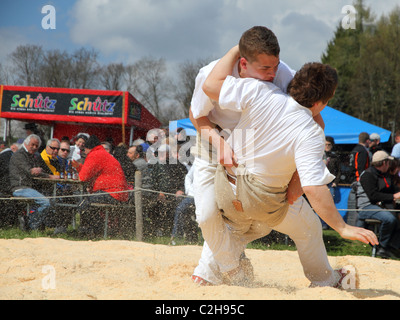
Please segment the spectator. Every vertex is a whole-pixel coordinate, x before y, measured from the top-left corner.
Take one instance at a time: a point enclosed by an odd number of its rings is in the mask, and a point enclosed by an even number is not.
[[[76,138],[75,143],[75,145],[71,147],[70,159],[77,161],[81,160],[81,154],[84,150],[86,141],[89,139],[89,135],[85,133],[79,133]]]
[[[114,139],[113,138],[108,136],[105,140],[105,142],[109,143],[110,149],[110,153],[113,154],[114,152],[115,147],[114,143]]]
[[[149,171],[150,189],[158,191],[155,200],[153,197],[153,206],[151,210],[149,210],[150,218],[153,224],[154,230],[158,236],[165,234],[171,234],[173,222],[173,219],[177,204],[177,197],[182,196],[184,193],[185,188],[184,183],[187,172],[186,167],[179,162],[173,163],[168,162],[170,153],[169,146],[164,144],[159,147],[157,151],[157,163],[149,165],[148,169]]]
[[[119,144],[114,150],[114,156],[119,162],[122,168],[125,175],[126,179],[130,185],[134,185],[135,177],[135,173],[137,169],[135,165],[130,159],[127,155],[127,149],[124,144]]]
[[[395,134],[395,144],[392,150],[391,156],[395,157],[396,158],[400,159],[400,130],[397,130]]]
[[[39,153],[41,153],[44,149],[46,145],[46,141],[45,141],[43,132],[39,129],[35,123],[28,123],[26,124],[25,124],[24,128],[26,131],[27,136],[34,134],[38,136],[41,140],[41,145],[38,150]]]
[[[193,180],[193,174],[194,170],[193,165],[188,172],[185,177],[185,195],[186,195],[178,205],[175,212],[174,223],[171,239],[171,244],[175,246],[175,238],[181,238],[185,236],[189,242],[194,242],[198,241],[198,230],[197,225],[195,221],[195,205],[194,201]]]
[[[112,148],[112,146],[109,142],[105,141],[101,143],[101,144],[107,152],[111,154]]]
[[[135,146],[140,145],[146,142],[145,141],[145,140],[139,138],[139,139],[134,140],[132,144],[132,146]]]
[[[39,136],[31,134],[25,140],[22,147],[12,155],[9,166],[10,182],[11,190],[14,197],[24,197],[33,198],[37,207],[35,211],[27,216],[29,229],[37,229],[45,224],[45,220],[50,206],[49,200],[41,193],[37,190],[33,178],[36,177],[59,178],[57,176],[46,174],[39,165],[35,154],[40,147],[41,141]]]
[[[1,152],[0,153],[0,194],[4,194],[6,195],[10,194],[11,189],[10,191],[9,170],[9,166],[10,160],[12,156],[18,149],[20,145],[16,143],[15,143],[10,146],[11,147],[5,149]]]
[[[71,209],[66,207],[62,207],[58,206],[55,210],[53,219],[49,219],[55,226],[54,234],[66,233],[68,225],[71,218]],[[71,168],[69,164],[68,158],[70,151],[70,143],[68,139],[62,139],[60,143],[60,148],[58,154],[56,158],[58,162],[59,172],[66,178],[68,177],[68,172]],[[63,196],[72,195],[73,191],[71,185],[62,183],[57,183],[57,194]],[[72,203],[76,204],[76,198],[62,198],[58,200],[62,203]]]
[[[70,154],[70,145],[69,141],[65,140],[62,140],[60,143],[60,149],[58,153],[57,158],[59,163],[60,171],[61,169],[60,173],[63,172],[65,177],[67,177],[67,172],[70,170],[68,158]]]
[[[156,129],[152,129],[147,132],[146,141],[146,145],[147,143],[149,145],[148,149],[146,153],[147,159],[147,161],[152,161],[157,152],[158,147],[159,147],[163,144],[166,137],[165,138],[165,133],[162,129],[158,128],[154,128]]]
[[[101,203],[118,204],[129,201],[129,194],[127,193],[128,187],[123,170],[119,162],[101,146],[101,141],[94,135],[87,140],[85,147],[85,152],[87,156],[83,165],[73,160],[72,165],[78,170],[80,180],[88,183],[90,192],[94,195],[90,197],[86,197],[81,206],[84,209],[88,209],[85,213],[81,215],[81,225],[84,231],[98,233],[103,226],[103,221],[98,213],[89,207],[90,203]]]
[[[372,133],[369,138],[370,139],[369,150],[372,155],[377,151],[379,150],[383,150],[381,145],[380,144],[380,135],[376,133]]]
[[[394,186],[400,188],[400,159],[395,158],[392,160],[390,160],[389,169],[389,174],[391,175]]]
[[[379,233],[379,247],[376,255],[385,258],[394,258],[399,257],[397,252],[400,248],[400,231],[397,229],[398,225],[398,218],[389,210],[394,208],[394,201],[400,199],[400,193],[398,188],[394,186],[388,173],[389,167],[389,161],[394,159],[384,151],[377,151],[373,156],[371,167],[365,170],[357,184],[357,207],[360,209],[359,214],[359,224],[362,224],[365,219],[377,219],[381,221]]]
[[[45,165],[41,165],[44,170],[44,171],[50,174],[56,175],[60,176],[60,167],[59,162],[57,158],[60,148],[60,141],[54,138],[47,141],[46,147],[41,153],[41,157]]]
[[[60,139],[60,143],[65,142],[69,144],[70,146],[71,141],[70,143],[70,138],[68,136],[64,136]]]
[[[341,171],[340,164],[340,160],[338,156],[335,151],[333,151],[335,143],[334,142],[334,138],[330,136],[326,136],[325,140],[325,150],[324,154],[323,159],[330,173],[336,177],[332,182],[328,184],[328,187],[334,200],[335,198],[337,188],[340,181]],[[323,229],[328,229],[328,225],[322,220]]]
[[[369,134],[365,132],[361,132],[359,135],[359,142],[353,149],[350,155],[350,166],[354,173],[354,181],[359,181],[359,178],[363,171],[370,166],[370,157],[368,149],[370,141]]]
[[[148,159],[146,154],[150,146],[149,144],[142,139],[135,139],[137,140],[133,141],[132,146],[142,146],[143,152],[143,157],[142,155],[139,157],[144,158],[147,164]]]
[[[326,136],[324,157],[324,161],[327,167],[330,172],[331,173],[336,176],[335,180],[330,184],[330,188],[336,188],[340,180],[341,169],[340,168],[340,160],[338,156],[334,150],[335,145],[334,138],[329,136]],[[331,191],[331,192],[334,197],[334,192]]]
[[[132,146],[128,149],[127,153],[127,157],[131,160],[138,170],[143,172],[146,168],[147,168],[148,164],[145,158],[145,153],[142,145],[138,145],[136,146]]]
[[[0,197],[6,197],[12,195],[11,191],[9,177],[9,163],[12,156],[14,152],[18,150],[18,144],[13,144],[8,148],[4,149],[0,154]],[[7,225],[12,225],[16,222],[17,214],[15,208],[15,204],[9,201],[5,201],[7,202],[2,203],[2,206],[0,210],[0,226]]]

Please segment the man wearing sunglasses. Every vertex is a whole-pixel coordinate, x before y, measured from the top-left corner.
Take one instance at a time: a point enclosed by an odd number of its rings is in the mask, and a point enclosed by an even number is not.
[[[60,149],[60,140],[54,138],[47,141],[46,147],[41,153],[41,157],[43,160],[46,166],[41,165],[45,171],[50,174],[52,174],[58,176],[60,175],[60,168],[59,163],[57,159],[57,156]]]
[[[69,167],[69,163],[68,159],[70,154],[70,145],[68,142],[64,141],[63,140],[60,144],[60,149],[58,152],[57,158],[60,166],[60,171],[61,169],[64,173],[65,175],[68,171]]]

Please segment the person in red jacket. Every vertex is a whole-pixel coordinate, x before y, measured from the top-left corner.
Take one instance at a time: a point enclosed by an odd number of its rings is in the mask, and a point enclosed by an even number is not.
[[[95,135],[92,135],[85,145],[85,152],[87,156],[83,165],[73,161],[72,165],[75,167],[79,174],[79,179],[88,183],[89,190],[93,195],[85,198],[83,203],[79,204],[82,210],[88,210],[82,216],[85,224],[89,224],[88,229],[93,229],[90,231],[95,231],[102,226],[102,220],[99,221],[100,215],[89,207],[90,203],[99,203],[120,204],[129,200],[129,190],[123,170],[118,160],[105,150],[100,141]]]

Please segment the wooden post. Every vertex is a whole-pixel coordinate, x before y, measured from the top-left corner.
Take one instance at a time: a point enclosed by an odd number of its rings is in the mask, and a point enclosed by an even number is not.
[[[141,171],[136,171],[135,174],[135,202],[136,224],[136,235],[137,241],[142,241],[143,239],[143,221],[142,200],[142,194],[141,190],[142,182],[142,176]]]

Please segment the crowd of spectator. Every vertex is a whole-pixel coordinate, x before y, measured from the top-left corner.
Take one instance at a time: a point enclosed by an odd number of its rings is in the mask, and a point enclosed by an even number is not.
[[[374,219],[380,221],[379,236],[380,244],[376,254],[381,257],[386,258],[400,258],[400,216],[398,211],[400,207],[400,131],[397,131],[394,138],[396,143],[392,149],[391,154],[384,150],[380,142],[380,136],[376,133],[369,134],[366,132],[359,133],[359,143],[350,151],[349,163],[351,175],[351,183],[355,199],[355,206],[358,211],[357,222],[357,226],[365,226],[366,219]],[[325,159],[328,169],[338,177],[341,175],[341,162],[333,150],[334,140],[330,137],[326,137]],[[338,185],[338,180],[336,179],[329,186],[334,197],[335,189]]]
[[[143,139],[136,139],[130,147],[122,143],[115,145],[110,141],[100,141],[97,136],[81,133],[73,137],[50,138],[46,142],[35,124],[30,123],[25,126],[27,136],[24,140],[0,151],[0,162],[1,198],[14,197],[32,199],[31,212],[23,215],[24,227],[28,229],[54,228],[54,233],[65,233],[71,221],[71,207],[55,205],[57,199],[58,204],[73,204],[76,212],[80,213],[80,232],[89,235],[99,235],[104,227],[104,215],[101,210],[90,205],[93,203],[103,203],[116,205],[125,204],[134,205],[135,173],[141,171],[143,212],[145,234],[149,236],[171,236],[171,244],[178,238],[185,238],[191,241],[197,241],[198,231],[194,218],[194,205],[190,187],[189,171],[192,163],[190,152],[191,138],[185,136],[185,131],[180,128],[171,134],[165,129],[154,129]],[[17,216],[23,212],[23,208],[15,209],[14,203],[7,200],[2,208],[1,217],[3,221],[15,221]],[[91,196],[80,197],[76,185],[68,183],[69,179],[79,179],[84,185],[85,195]],[[65,197],[54,197],[54,183],[57,183],[56,195]],[[180,156],[185,146],[184,156]],[[134,218],[134,212],[129,215]]]
[[[122,143],[114,145],[111,140],[101,142],[97,136],[82,132],[73,137],[50,138],[46,141],[37,126],[33,123],[25,124],[26,138],[7,147],[4,143],[0,144],[0,197],[34,198],[31,212],[24,215],[25,228],[32,229],[52,227],[55,233],[65,233],[71,221],[71,209],[66,206],[55,206],[54,191],[53,184],[45,182],[57,179],[79,179],[85,185],[85,190],[90,197],[79,198],[77,189],[67,181],[57,180],[56,194],[70,197],[56,199],[60,203],[75,205],[77,212],[81,213],[80,230],[86,234],[100,234],[104,224],[104,216],[100,210],[92,207],[90,203],[104,203],[117,205],[127,203],[133,205],[136,172],[140,170],[145,235],[153,236],[171,236],[171,244],[175,243],[176,239],[183,238],[190,241],[198,241],[198,229],[195,220],[195,207],[193,197],[193,171],[191,167],[194,158],[190,155],[190,148],[194,143],[181,127],[175,132],[169,133],[167,129],[153,129],[142,139],[136,139],[129,147]],[[329,171],[337,177],[328,185],[334,198],[345,170],[349,172],[358,202],[357,207],[360,211],[358,222],[361,225],[365,219],[374,218],[381,221],[380,233],[381,245],[377,254],[383,257],[398,257],[400,250],[400,227],[398,210],[400,199],[400,131],[395,134],[395,144],[390,154],[381,146],[379,134],[362,132],[359,136],[359,142],[349,154],[349,160],[347,168],[336,151],[335,141],[332,137],[326,136],[324,159]],[[11,222],[24,210],[7,200],[1,210],[1,221]]]

